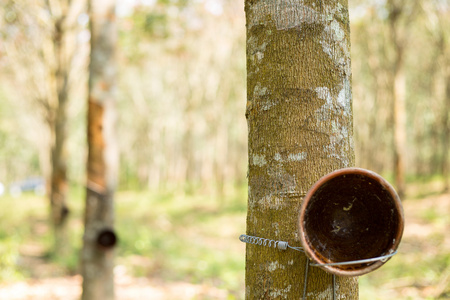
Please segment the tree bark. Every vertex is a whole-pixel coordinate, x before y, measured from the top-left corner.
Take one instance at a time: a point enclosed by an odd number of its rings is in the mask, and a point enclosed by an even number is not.
[[[68,250],[68,238],[66,222],[69,211],[67,204],[68,183],[67,182],[67,158],[66,141],[67,137],[66,102],[67,101],[60,101],[56,112],[56,120],[52,123],[53,128],[51,129],[53,138],[53,145],[51,153],[52,168],[51,169],[50,204],[51,202],[51,217],[54,233],[54,242],[53,251],[55,255],[60,256],[66,255]]]
[[[247,112],[249,153],[247,234],[270,239],[288,241],[291,246],[300,246],[297,224],[299,208],[306,193],[315,181],[333,170],[354,165],[352,115],[349,19],[347,1],[254,1],[246,0],[245,4],[247,27]],[[302,297],[306,257],[302,253],[292,250],[282,251],[272,248],[247,244],[246,253],[246,299],[298,299]],[[317,268],[309,268],[307,299],[332,299],[332,276]],[[357,278],[337,277],[337,299],[358,299]]]
[[[444,182],[444,191],[448,192],[450,187],[449,168],[450,170],[449,161],[449,155],[448,155],[450,143],[450,120],[449,116],[450,112],[450,65],[446,68],[447,74],[445,84],[445,92],[444,107],[442,119],[443,132],[442,143],[442,170],[441,170]]]
[[[118,154],[115,133],[115,103],[116,73],[115,50],[116,40],[115,7],[114,0],[91,0],[89,5],[91,25],[91,56],[89,86],[88,113],[88,145],[89,149],[87,165],[87,192],[86,199],[84,243],[82,252],[83,300],[103,299],[107,300],[114,299],[114,283],[113,278],[114,248],[116,241],[116,236],[113,228],[114,218],[113,198],[116,186],[118,166]]]
[[[404,197],[405,191],[405,165],[406,143],[406,127],[407,123],[406,116],[406,80],[404,68],[405,53],[407,38],[406,32],[402,30],[400,21],[404,14],[405,1],[388,1],[387,6],[389,13],[389,20],[391,39],[394,48],[393,69],[393,88],[392,92],[393,98],[393,121],[394,139],[393,143],[394,149],[394,175],[397,192],[400,198]],[[406,16],[409,22],[413,14]]]
[[[48,100],[54,103],[54,109],[49,104],[49,122],[52,139],[51,160],[50,198],[51,210],[51,216],[54,232],[54,246],[53,251],[56,256],[66,256],[69,249],[68,234],[67,235],[66,221],[69,211],[67,204],[68,185],[67,172],[67,148],[66,144],[67,136],[67,110],[69,87],[68,82],[69,72],[68,68],[69,60],[67,56],[65,44],[66,26],[65,19],[69,9],[69,3],[65,1],[61,1],[59,5],[59,13],[54,12],[54,7],[50,8],[55,17],[53,32],[54,70],[52,74],[53,78],[54,88],[51,98],[54,94],[54,101]]]
[[[406,82],[403,65],[403,50],[397,43],[396,48],[397,56],[394,69],[393,102],[394,139],[394,172],[397,191],[400,198],[404,197],[405,191],[405,161],[404,157],[406,153]]]

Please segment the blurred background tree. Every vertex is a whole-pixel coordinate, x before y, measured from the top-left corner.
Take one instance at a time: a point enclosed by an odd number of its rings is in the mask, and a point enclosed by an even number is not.
[[[188,190],[195,186],[210,191],[223,192],[224,184],[241,183],[245,175],[246,125],[240,116],[245,106],[245,64],[244,23],[242,19],[242,7],[235,1],[222,6],[210,1],[208,6],[179,1],[170,2],[160,1],[150,7],[144,5],[136,7],[134,13],[122,19],[121,44],[122,53],[120,71],[122,80],[120,90],[122,102],[120,118],[122,142],[122,185],[155,188],[180,188]],[[136,128],[132,132],[127,128]]]
[[[88,4],[90,22],[91,46],[89,72],[88,116],[87,131],[88,149],[86,195],[84,222],[83,248],[81,258],[81,273],[83,277],[83,286],[82,300],[94,300],[99,299],[110,300],[114,299],[114,275],[113,277],[115,247],[117,239],[114,227],[114,202],[118,173],[118,152],[116,132],[117,73],[116,60],[117,28],[116,23],[115,0],[91,0]]]
[[[440,27],[432,24],[437,22],[437,10],[441,16],[445,15],[447,21],[450,11],[449,1],[423,1],[419,2],[371,1],[355,1],[351,12],[353,81],[356,155],[356,165],[371,169],[394,178],[398,189],[402,190],[402,182],[408,178],[427,177],[435,175],[448,177],[444,170],[448,168],[446,140],[447,133],[442,124],[448,112],[442,84],[440,88],[442,96],[436,97],[435,80],[446,81],[441,71],[448,69],[448,62],[436,63],[436,58],[447,54],[445,48],[439,49],[435,40]],[[397,104],[397,109],[393,109],[397,100],[404,103]],[[398,158],[403,161],[398,165]],[[394,112],[400,114],[396,118]],[[448,34],[443,41],[448,40]],[[431,10],[433,16],[430,21]]]
[[[39,158],[34,170],[24,169],[17,179],[23,179],[35,172],[48,179],[48,192],[50,203],[50,220],[53,226],[54,234],[53,252],[57,255],[65,255],[67,242],[66,218],[69,212],[67,201],[68,185],[67,170],[68,158],[67,143],[69,92],[79,84],[76,77],[83,71],[84,63],[75,52],[79,50],[76,35],[80,31],[77,20],[83,6],[83,1],[59,0],[61,1],[35,1],[31,3],[24,1],[3,1],[2,6],[2,50],[8,59],[3,61],[6,74],[4,88],[8,100],[16,102],[10,107],[20,110],[20,117],[30,120],[25,128],[19,123],[13,125],[14,134],[21,134],[15,130],[21,127],[34,143],[35,156]],[[7,181],[15,178],[7,177],[1,179]],[[22,160],[22,156],[12,160]],[[14,173],[14,166],[10,169]],[[11,156],[4,159],[10,160]]]

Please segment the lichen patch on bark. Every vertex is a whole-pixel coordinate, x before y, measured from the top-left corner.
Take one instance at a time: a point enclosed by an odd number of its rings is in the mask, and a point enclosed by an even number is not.
[[[260,167],[264,166],[267,162],[264,155],[254,154],[252,156],[252,164]]]

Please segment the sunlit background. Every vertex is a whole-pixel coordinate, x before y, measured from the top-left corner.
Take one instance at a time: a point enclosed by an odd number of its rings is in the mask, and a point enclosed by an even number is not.
[[[116,224],[119,237],[115,272],[117,299],[136,299],[137,295],[149,295],[147,299],[243,299],[245,248],[238,240],[238,235],[245,232],[247,167],[246,82],[245,17],[243,0],[122,0],[117,2],[118,44],[117,127],[120,150],[120,173],[116,205]],[[450,131],[450,0],[397,1],[393,12],[388,0],[350,1],[352,51],[354,128],[356,165],[378,172],[394,183],[394,123],[393,106],[397,69],[399,63],[403,76],[406,124],[406,140],[403,147],[406,187],[404,202],[407,223],[400,253],[379,270],[360,279],[360,299],[448,299],[450,295],[450,196],[448,192]],[[49,176],[51,142],[49,124],[53,82],[54,59],[51,55],[52,31],[50,27],[52,16],[45,8],[44,1],[0,1],[0,299],[79,299],[80,282],[78,257],[82,241],[85,173],[87,151],[86,122],[89,45],[89,19],[84,0],[75,1],[69,17],[72,25],[68,30],[66,51],[75,53],[69,60],[68,168],[70,185],[69,205],[73,212],[70,216],[72,251],[68,257],[53,257],[49,251],[51,234],[48,223],[48,201],[45,195],[45,179]]]

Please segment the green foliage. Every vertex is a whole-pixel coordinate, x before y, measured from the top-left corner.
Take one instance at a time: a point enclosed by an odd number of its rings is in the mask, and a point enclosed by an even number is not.
[[[82,220],[82,202],[83,198],[80,198],[80,189],[73,188],[70,197],[69,203],[73,209],[69,219],[70,225],[70,250],[69,254],[63,257],[59,257],[48,250],[52,248],[53,242],[53,236],[52,231],[47,220],[47,208],[48,198],[36,196],[32,193],[23,193],[20,197],[0,196],[0,206],[2,209],[0,212],[0,281],[21,280],[29,276],[38,276],[42,270],[35,270],[37,265],[49,265],[49,270],[42,273],[56,275],[77,273],[79,261],[79,251],[81,246],[82,226],[80,220]]]
[[[245,245],[238,240],[239,235],[245,232],[247,192],[245,186],[235,189],[226,188],[224,197],[201,193],[197,190],[190,195],[177,192],[125,191],[116,193],[116,228],[119,240],[116,251],[117,256],[116,263],[131,276],[156,278],[166,283],[182,281],[216,287],[227,291],[229,299],[243,299],[244,281]],[[450,219],[445,208],[447,194],[441,195],[434,192],[442,186],[432,183],[413,182],[414,189],[410,188],[411,196],[403,202],[407,219],[406,226],[415,228],[404,236],[398,254],[376,271],[360,278],[360,299],[445,299],[450,293],[447,287],[450,270],[450,252],[448,248],[446,227],[450,226]],[[42,276],[58,276],[77,273],[83,230],[82,222],[85,192],[83,186],[72,187],[69,201],[72,211],[69,219],[72,251],[66,257],[56,257],[46,251],[51,248],[51,232],[46,221],[47,199],[24,193],[21,198],[0,197],[0,282],[15,281]],[[426,189],[430,194],[419,199],[414,193]],[[31,244],[40,251],[31,255],[27,249]],[[23,263],[32,258],[40,263]]]
[[[24,224],[24,220],[29,219],[29,213],[19,206],[18,199],[4,196],[0,196],[0,207],[2,208],[0,211],[0,282],[4,281],[21,280],[25,278],[27,272],[17,267],[21,258],[19,250],[20,246],[24,241],[27,238],[31,236],[31,231],[29,227]],[[29,197],[26,196],[21,199],[23,205],[24,202],[33,201]]]
[[[117,218],[120,243],[118,250],[119,257],[118,262],[130,268],[135,276],[156,276],[167,281],[176,280],[187,280],[193,283],[208,283],[215,286],[230,289],[238,293],[242,283],[241,278],[244,267],[244,255],[234,249],[230,249],[230,245],[241,249],[236,234],[244,231],[245,213],[245,194],[241,192],[235,195],[240,199],[227,198],[222,201],[216,197],[204,196],[186,196],[182,194],[155,195],[147,192],[141,193],[126,193],[120,195],[117,207],[118,214]],[[230,237],[229,232],[235,233]]]
[[[169,33],[167,26],[167,16],[164,14],[158,14],[160,13],[155,14],[148,12],[138,12],[133,15],[133,19],[136,27],[135,29],[139,30],[145,33],[150,38],[163,38],[167,37]]]
[[[134,191],[120,192],[116,194],[116,228],[119,239],[116,264],[126,267],[128,273],[134,276],[159,278],[167,282],[174,281],[187,281],[194,284],[204,284],[228,290],[231,299],[242,298],[244,261],[244,246],[236,237],[245,230],[246,189],[242,187],[238,189],[228,189],[225,198],[211,195],[202,195],[196,192],[188,196],[177,192],[157,193],[146,191]],[[47,199],[24,193],[20,198],[0,197],[0,205],[3,209],[0,213],[0,282],[23,280],[30,277],[49,276],[59,276],[65,274],[73,274],[78,272],[83,230],[82,222],[84,205],[84,189],[80,186],[72,186],[69,201],[71,212],[69,220],[71,251],[65,257],[59,257],[48,251],[52,244],[52,236],[50,228],[45,220]],[[31,254],[26,250],[31,245],[40,250]],[[32,259],[32,263],[22,264],[18,262]],[[48,269],[43,275],[36,268]]]
[[[19,259],[18,249],[20,242],[14,237],[7,237],[3,236],[3,232],[1,232],[0,241],[0,282],[9,281],[23,280],[26,276],[22,271],[17,268],[17,263]]]

